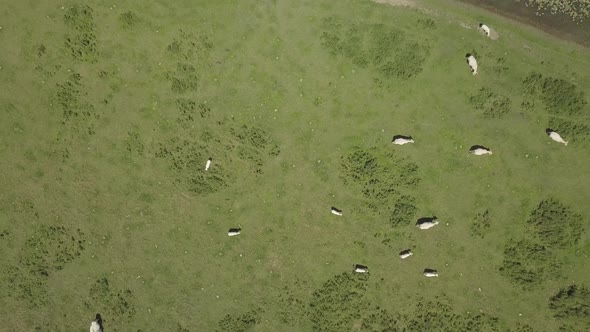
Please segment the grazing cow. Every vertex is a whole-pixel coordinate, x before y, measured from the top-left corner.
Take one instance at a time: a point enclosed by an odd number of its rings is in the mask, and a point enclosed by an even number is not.
[[[439,224],[439,222],[436,216],[432,216],[434,217],[430,217],[422,218],[418,219],[417,224],[416,222],[416,227],[420,228],[422,230],[426,230],[435,226],[438,224]]]
[[[205,171],[209,171],[208,170],[210,167],[212,162],[212,158],[208,158],[208,159],[205,166]]]
[[[470,148],[469,153],[478,156],[480,156],[488,154],[491,155],[492,153],[492,151],[490,149],[480,145],[475,145]]]
[[[331,213],[338,216],[342,216],[343,215],[342,210],[339,209],[335,207],[331,207]]]
[[[466,54],[466,56],[467,62],[471,69],[471,72],[474,74],[472,75],[477,75],[478,65],[476,60],[474,56],[470,54]]]
[[[547,135],[553,140],[559,143],[561,143],[567,146],[568,144],[568,142],[563,139],[557,132],[549,128],[547,128],[546,131]]]
[[[412,251],[410,249],[406,249],[408,250],[405,250],[399,253],[400,258],[403,259],[407,258],[413,255]]]
[[[357,264],[355,265],[354,266],[354,272],[359,273],[367,273],[368,271],[368,267],[363,265]]]
[[[490,28],[486,25],[482,23],[479,24],[479,29],[483,31],[484,32],[486,36],[490,37]]]
[[[425,277],[438,277],[438,273],[437,271],[433,269],[429,269],[427,268],[426,270],[425,268],[423,273]]]
[[[241,228],[230,228],[228,232],[228,236],[236,236],[240,234],[241,230]]]
[[[410,143],[414,143],[414,141],[412,137],[410,136],[397,135],[393,137],[392,142],[393,144],[398,145],[402,145]]]
[[[92,321],[90,327],[90,332],[103,332],[103,328],[101,315],[97,313],[96,316],[95,320]]]

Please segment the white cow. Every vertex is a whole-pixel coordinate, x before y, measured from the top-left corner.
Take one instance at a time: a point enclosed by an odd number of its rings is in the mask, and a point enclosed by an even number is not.
[[[437,218],[435,217],[431,217],[433,218],[422,218],[417,221],[416,226],[422,230],[426,230],[431,228],[439,224],[439,222]]]
[[[401,259],[404,259],[409,257],[413,255],[412,251],[409,249],[402,251],[399,255]]]
[[[212,162],[212,158],[209,158],[206,163],[205,167],[205,171],[209,171],[208,170],[210,167]]]
[[[477,61],[473,55],[469,54],[466,55],[468,65],[469,65],[473,74],[473,75],[477,75],[478,71],[478,66]]]
[[[396,145],[402,145],[410,143],[414,143],[414,141],[412,137],[411,136],[407,136],[397,135],[393,137],[392,143]]]
[[[338,216],[342,216],[343,215],[342,210],[338,209],[339,208],[332,207],[331,209],[331,213]]]
[[[436,270],[430,269],[425,269],[423,273],[425,277],[438,277],[438,272]]]
[[[546,132],[551,139],[559,143],[561,143],[567,146],[568,144],[568,142],[563,139],[560,134],[551,129],[547,128],[549,129],[546,129]]]
[[[367,266],[359,265],[361,264],[356,264],[354,267],[354,272],[359,273],[366,273],[368,272],[368,268]]]
[[[102,320],[100,314],[96,314],[96,319],[92,321],[90,327],[89,331],[92,332],[101,332],[103,331],[102,324]]]
[[[478,156],[487,155],[487,154],[491,155],[492,153],[492,151],[490,149],[483,146],[476,145],[471,147],[469,152],[474,155]]]
[[[490,37],[490,32],[491,32],[490,28],[486,25],[482,23],[479,24],[479,29],[481,29],[486,35],[486,36]]]
[[[236,236],[240,234],[241,230],[240,228],[230,228],[228,232],[228,236]]]

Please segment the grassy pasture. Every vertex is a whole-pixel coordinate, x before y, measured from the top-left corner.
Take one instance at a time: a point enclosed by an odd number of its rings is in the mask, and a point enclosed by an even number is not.
[[[588,50],[465,5],[427,0],[422,10],[377,4],[367,0],[224,1],[101,1],[52,3],[31,1],[6,3],[2,9],[0,67],[0,154],[0,326],[7,331],[75,331],[85,329],[96,312],[102,313],[108,331],[547,331],[588,331],[590,253],[589,230],[590,59]],[[414,228],[416,218],[437,215],[442,224],[426,232]],[[483,20],[499,32],[499,40],[484,38],[475,28]],[[475,143],[491,147],[494,155],[475,158],[466,152]],[[465,53],[477,54],[480,74],[472,77],[465,60]],[[544,132],[549,125],[570,142],[567,147],[550,140]],[[397,134],[413,135],[414,145],[393,146],[390,139]],[[350,273],[355,262],[369,266],[369,275]],[[423,278],[424,267],[438,269],[440,278]],[[397,252],[410,247],[415,255],[401,262]],[[230,227],[242,227],[242,235],[230,238],[225,234]],[[343,218],[329,214],[331,205],[345,210]],[[214,158],[210,172],[203,171],[206,158]]]

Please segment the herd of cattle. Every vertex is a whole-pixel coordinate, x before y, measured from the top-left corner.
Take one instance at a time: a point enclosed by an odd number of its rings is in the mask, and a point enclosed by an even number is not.
[[[427,230],[439,224],[438,218],[434,217],[420,218],[417,222],[415,226],[422,230]],[[476,156],[491,155],[493,150],[481,145],[474,145],[469,149],[469,153]],[[392,143],[396,145],[403,145],[415,142],[412,136],[398,135],[393,137]],[[473,75],[478,75],[478,64],[476,58],[471,54],[467,54],[466,59]],[[100,314],[96,314],[96,319],[91,322],[90,332],[103,332],[102,321]],[[553,140],[567,146],[568,142],[563,139],[559,133],[547,127],[546,134]],[[356,273],[368,273],[369,270],[367,266],[359,264],[355,264],[353,270]],[[424,277],[438,277],[438,272],[434,269],[426,268],[423,272]],[[491,29],[486,25],[480,22],[479,27],[480,31],[488,37],[491,37]],[[405,249],[399,253],[400,259],[405,259],[413,255],[412,249]],[[241,232],[241,228],[231,228],[228,232],[228,236],[238,236]],[[337,216],[343,216],[343,211],[335,207],[331,207],[331,213]],[[212,165],[213,159],[209,157],[206,162],[204,170],[208,172]]]
[[[439,224],[439,220],[435,217],[420,218],[416,223],[416,227],[422,230],[427,230]],[[491,149],[481,145],[474,145],[469,148],[469,153],[476,156],[492,155]],[[404,135],[394,135],[392,142],[395,145],[402,145],[414,143],[413,137]],[[466,54],[467,62],[474,76],[478,74],[478,66],[476,58],[470,54]],[[546,133],[552,140],[567,145],[568,143],[554,130],[547,128]],[[357,273],[366,273],[369,271],[367,266],[355,263],[353,271]],[[480,22],[479,27],[480,31],[488,37],[491,37],[491,29],[486,25]],[[426,268],[423,272],[424,277],[438,277],[437,270]],[[405,249],[399,253],[400,259],[405,259],[413,255],[412,249]],[[241,228],[231,228],[228,232],[228,236],[235,236],[240,234]],[[343,211],[335,207],[331,207],[331,213],[336,216],[343,216]],[[205,171],[208,171],[211,166],[212,158],[209,158],[206,163]]]

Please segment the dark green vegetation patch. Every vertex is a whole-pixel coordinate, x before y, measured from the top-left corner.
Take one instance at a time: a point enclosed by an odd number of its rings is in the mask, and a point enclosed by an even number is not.
[[[403,197],[401,191],[415,188],[420,181],[418,165],[401,157],[396,156],[393,151],[374,147],[370,148],[354,147],[350,153],[341,158],[341,173],[345,183],[355,183],[366,201],[368,207],[373,213],[391,216],[392,225],[403,224],[412,213],[413,198],[407,196]]]
[[[309,307],[310,319],[313,323],[314,331],[341,331],[350,330],[352,322],[360,318],[363,311],[368,307],[369,303],[364,297],[367,290],[369,274],[357,274],[350,272],[345,272],[334,277],[324,283],[322,287],[314,292]]]
[[[254,328],[256,324],[260,323],[260,309],[256,310],[251,310],[244,313],[240,315],[231,315],[229,314],[219,321],[217,331],[221,332],[230,331],[241,332],[250,331]]]
[[[86,88],[83,83],[83,77],[78,73],[72,73],[64,82],[57,84],[57,92],[54,100],[56,108],[62,112],[61,130],[58,139],[66,143],[66,146],[75,142],[80,141],[85,142],[95,134],[97,120],[101,118],[101,112],[99,112],[91,102],[87,100],[87,95]]]
[[[556,117],[550,116],[548,123],[548,127],[554,130],[559,133],[565,140],[569,140],[577,142],[590,142],[590,126],[584,120],[574,121],[568,120],[560,117]]]
[[[174,135],[167,140],[158,144],[155,156],[167,160],[175,177],[175,181],[191,193],[201,195],[213,193],[231,184],[238,176],[261,175],[265,160],[279,153],[268,133],[262,129],[245,125],[238,125],[233,119],[214,122],[199,135],[189,128]],[[180,109],[180,115],[178,121],[182,123],[190,123],[196,120],[191,114],[191,109],[194,105],[185,100],[177,105]],[[211,169],[204,171],[205,163],[208,158],[214,159]],[[208,114],[211,110],[205,106],[199,110],[203,114]]]
[[[560,330],[567,331],[586,331],[590,330],[590,291],[582,285],[571,285],[561,289],[555,295],[550,298],[549,307],[553,313],[554,316],[562,321],[564,325]]]
[[[491,228],[489,211],[487,208],[486,210],[476,215],[471,225],[470,230],[470,234],[475,237],[484,238],[487,232]]]
[[[402,31],[383,24],[370,24],[350,23],[335,17],[325,18],[323,25],[325,29],[321,37],[322,45],[334,56],[343,56],[351,60],[353,64],[363,68],[369,67],[382,79],[408,79],[416,76],[423,70],[423,65],[429,54],[430,45],[422,40],[418,41],[407,35]],[[434,27],[434,21],[424,21],[423,26],[429,28]]]
[[[5,271],[8,282],[12,285],[11,290],[12,294],[27,301],[32,307],[42,307],[48,303],[50,296],[47,282],[52,274],[63,269],[67,264],[80,256],[84,249],[83,239],[84,235],[79,229],[75,230],[62,226],[40,226],[31,236],[27,238],[18,256],[17,264],[11,266]]]
[[[77,60],[83,62],[94,63],[98,61],[97,39],[95,30],[94,13],[93,9],[87,5],[75,4],[65,10],[64,21],[69,30],[65,40],[65,46],[69,51],[71,56]]]
[[[582,216],[572,210],[556,200],[552,198],[547,200],[542,201],[532,213],[527,223],[533,227],[537,235],[543,243],[552,248],[566,249],[573,246],[577,243],[581,236],[583,231]]]
[[[84,303],[85,307],[89,312],[98,311],[105,317],[109,317],[109,322],[112,326],[116,326],[124,322],[130,322],[135,314],[136,313],[136,309],[132,302],[134,296],[131,290],[122,288],[118,288],[112,285],[106,277],[102,277],[94,282]]]
[[[490,88],[483,87],[476,93],[469,98],[469,103],[486,118],[500,118],[508,114],[511,110],[511,100],[507,97],[494,92]]]
[[[531,72],[523,81],[523,91],[531,98],[537,98],[543,102],[548,112],[553,115],[560,115],[564,116],[581,115],[587,104],[586,98],[584,92],[576,85],[563,79],[551,77],[546,77],[539,73],[535,72]]]
[[[559,274],[561,265],[556,258],[559,251],[570,247],[577,243],[583,231],[581,216],[555,199],[542,200],[531,214],[527,223],[527,235],[519,240],[513,239],[508,242],[504,251],[504,259],[500,268],[501,273],[515,283],[525,287],[541,284],[546,280],[555,279]]]

